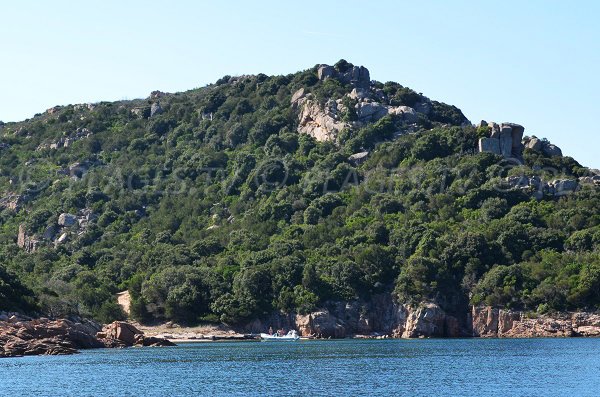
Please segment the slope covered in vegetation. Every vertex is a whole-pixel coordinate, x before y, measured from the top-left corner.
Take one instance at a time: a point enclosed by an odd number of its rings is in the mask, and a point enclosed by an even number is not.
[[[519,164],[492,153],[477,153],[478,139],[489,134],[488,126],[473,127],[456,107],[439,103],[398,84],[365,80],[364,72],[341,60],[335,67],[318,67],[287,76],[226,76],[208,87],[173,94],[154,93],[146,100],[55,107],[26,121],[0,125],[0,206],[0,308],[30,310],[33,303],[38,310],[56,315],[79,313],[107,321],[123,316],[113,295],[129,288],[134,316],[141,320],[170,319],[183,322],[214,321],[241,323],[275,311],[307,313],[328,301],[368,300],[375,294],[391,294],[400,302],[434,301],[450,312],[465,312],[468,305],[480,303],[536,311],[597,308],[600,303],[600,202],[596,185],[578,183],[591,172],[569,157],[552,156],[534,148],[525,148]],[[509,183],[514,176],[538,177],[542,181],[576,181],[577,189],[533,195],[530,186]],[[27,293],[24,284],[35,298],[25,305],[23,298]]]

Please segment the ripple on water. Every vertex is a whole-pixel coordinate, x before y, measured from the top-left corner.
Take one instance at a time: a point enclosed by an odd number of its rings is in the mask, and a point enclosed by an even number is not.
[[[189,395],[289,395],[354,396],[358,395],[465,396],[596,396],[600,387],[600,339],[487,339],[441,340],[365,340],[315,341],[291,343],[250,343],[230,342],[185,344],[174,348],[105,350],[89,350],[73,356],[47,357],[30,357],[0,360],[0,395],[37,395],[86,396],[109,395],[170,396]]]

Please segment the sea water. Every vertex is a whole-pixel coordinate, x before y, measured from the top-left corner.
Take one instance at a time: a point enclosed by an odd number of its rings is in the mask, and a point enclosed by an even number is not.
[[[32,357],[0,359],[0,396],[181,396],[200,395],[213,396],[228,395],[285,396],[575,396],[600,396],[600,339],[438,339],[434,340],[352,340],[284,342],[220,342],[185,344],[171,348],[140,348],[88,350],[74,356]]]

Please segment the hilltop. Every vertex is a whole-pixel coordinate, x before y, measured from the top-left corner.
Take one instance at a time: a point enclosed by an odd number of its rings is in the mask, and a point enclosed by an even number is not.
[[[470,122],[457,107],[438,102],[398,83],[373,81],[367,68],[342,61],[283,76],[225,76],[209,86],[179,93],[152,92],[146,99],[57,106],[22,122],[0,124],[0,310],[46,313],[55,316],[84,315],[106,323],[126,317],[115,297],[120,291],[129,290],[132,316],[141,322],[172,321],[191,324],[209,322],[258,327],[296,315],[296,324],[314,329],[314,318],[327,319],[329,329],[361,333],[382,331],[404,333],[412,317],[428,312],[445,314],[445,327],[467,330],[470,307],[482,305],[539,314],[577,310],[596,311],[600,302],[600,200],[597,195],[600,176],[517,123]]]

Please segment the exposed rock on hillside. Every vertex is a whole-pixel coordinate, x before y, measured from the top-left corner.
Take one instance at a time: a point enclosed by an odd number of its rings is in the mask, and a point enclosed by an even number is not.
[[[168,94],[158,90],[155,90],[150,93],[149,99],[154,100],[154,99],[158,99],[163,97]]]
[[[349,84],[354,87],[345,97],[355,102],[352,109],[348,109],[344,98],[330,98],[323,106],[316,99],[302,87],[292,95],[291,102],[292,107],[298,110],[298,132],[313,136],[319,141],[337,140],[338,135],[342,130],[359,128],[368,123],[376,122],[387,115],[396,115],[407,124],[407,130],[418,121],[418,112],[427,113],[432,109],[429,100],[423,97],[423,102],[417,103],[418,110],[408,106],[393,106],[383,91],[376,88],[371,83],[368,70],[362,66],[353,66],[345,72],[338,72],[333,66],[325,65],[320,65],[317,72],[319,80],[337,79],[344,84]],[[354,113],[357,118],[353,121],[344,121],[346,115]]]
[[[551,157],[558,156],[562,156],[562,150],[557,146],[544,139],[540,139],[534,136],[535,137],[525,137],[523,140],[524,147],[528,149],[543,153],[547,156]]]
[[[524,127],[518,124],[512,123],[503,123],[499,125],[492,122],[487,125],[491,135],[487,138],[481,138],[479,141],[479,152],[490,152],[508,158],[520,158],[522,154],[523,150],[522,140],[524,131]]]
[[[593,176],[588,176],[580,177],[579,179],[579,183],[582,184],[592,184],[598,186],[600,186],[600,177],[599,175],[595,175]]]
[[[581,183],[596,184],[600,184],[600,178],[592,177],[583,177],[579,179],[579,181],[572,179],[559,179],[551,181],[544,181],[537,176],[513,176],[505,178],[505,182],[510,189],[516,189],[524,191],[537,199],[541,199],[545,196],[553,196],[557,197],[573,193],[579,189]]]
[[[49,142],[44,143],[39,145],[36,150],[41,150],[48,149],[55,150],[61,148],[69,148],[73,143],[90,137],[94,134],[87,128],[81,128],[81,127],[70,133],[65,133],[65,135],[56,140]]]
[[[37,248],[41,242],[36,237],[27,235],[25,225],[21,224],[19,227],[17,238],[17,246],[21,248],[27,252],[34,252]]]
[[[342,71],[338,71],[335,67],[327,65],[320,65],[317,71],[319,79],[323,81],[332,78],[338,79],[340,81],[347,84],[351,84],[358,88],[369,88],[371,82],[369,70],[363,66],[351,66],[348,70]]]
[[[56,245],[65,243],[71,235],[79,237],[85,234],[90,224],[96,219],[96,215],[89,209],[86,208],[78,212],[77,215],[66,213],[60,214],[56,224],[48,226],[41,235],[37,234],[29,234],[29,232],[24,224],[20,224],[17,236],[17,246],[28,252],[34,252],[38,247],[52,243]]]
[[[540,152],[549,157],[558,156],[562,156],[562,152],[559,147],[545,140],[538,139],[537,137],[524,137],[524,127],[518,124],[512,123],[503,123],[499,125],[493,122],[488,123],[483,120],[478,124],[478,128],[488,128],[490,137],[480,138],[478,148],[480,152],[489,152],[508,158],[522,159],[524,149]]]
[[[349,156],[348,161],[355,165],[358,165],[364,162],[368,157],[369,153],[370,152],[366,151],[365,152],[361,152],[353,154],[354,155]]]
[[[150,117],[153,117],[162,113],[163,111],[162,107],[161,107],[159,102],[158,101],[154,103],[153,103],[150,110]]]
[[[323,109],[316,101],[312,99],[312,95],[305,96],[304,93],[297,92],[294,96],[298,98],[291,105],[300,108],[298,132],[307,134],[314,137],[319,141],[335,140],[338,133],[350,125],[341,121],[338,110],[337,102],[329,102]]]
[[[28,197],[23,195],[15,194],[10,193],[0,199],[0,209],[6,208],[13,211],[17,212],[26,201],[27,201]]]

